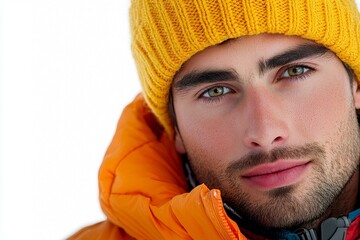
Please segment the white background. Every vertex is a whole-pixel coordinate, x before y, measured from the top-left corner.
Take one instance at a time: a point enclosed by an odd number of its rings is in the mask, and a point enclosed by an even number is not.
[[[114,133],[117,121],[124,106],[133,99],[140,89],[130,51],[130,36],[128,24],[128,16],[129,0],[0,0],[0,240],[24,239],[49,240],[64,239],[82,227],[105,219],[98,204],[97,173],[107,147]]]
[[[97,173],[106,149],[112,138],[118,119],[125,104],[131,101],[140,90],[140,86],[130,51],[130,37],[128,19],[129,0],[0,0],[0,240],[24,239],[49,240],[64,239],[82,227],[105,219],[98,203]]]

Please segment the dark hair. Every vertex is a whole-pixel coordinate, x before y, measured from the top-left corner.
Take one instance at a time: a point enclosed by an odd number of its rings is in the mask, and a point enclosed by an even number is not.
[[[351,82],[355,79],[355,75],[353,70],[351,69],[349,65],[344,62],[342,62],[345,69],[349,77],[350,82]]]
[[[172,87],[171,85],[170,90],[169,99],[168,103],[168,107],[170,118],[175,129],[177,129],[177,123],[175,111],[173,102]]]

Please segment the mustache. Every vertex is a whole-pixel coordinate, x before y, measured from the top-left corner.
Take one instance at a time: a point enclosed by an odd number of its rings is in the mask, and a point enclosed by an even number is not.
[[[306,158],[317,159],[324,158],[326,153],[324,148],[317,143],[310,143],[312,144],[307,144],[303,146],[293,147],[283,147],[275,148],[268,152],[263,151],[251,152],[242,157],[242,158],[231,163],[229,165],[226,169],[226,173],[231,173],[239,170],[248,169],[256,166],[261,164],[273,162],[277,161],[279,159],[285,160],[287,159]]]

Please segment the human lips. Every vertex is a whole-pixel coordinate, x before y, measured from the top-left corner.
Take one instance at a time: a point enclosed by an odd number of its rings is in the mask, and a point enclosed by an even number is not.
[[[242,174],[242,179],[253,187],[268,190],[274,189],[291,185],[297,183],[305,173],[308,168],[311,161],[307,160],[280,160],[270,163],[262,164],[254,167]]]

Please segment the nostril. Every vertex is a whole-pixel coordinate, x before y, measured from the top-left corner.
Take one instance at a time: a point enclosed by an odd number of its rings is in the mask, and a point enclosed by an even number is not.
[[[276,137],[273,141],[273,143],[280,142],[284,139],[280,136]]]
[[[264,145],[259,141],[260,142],[256,141],[251,141],[250,143],[252,147],[262,147],[266,145],[265,143]],[[284,139],[283,137],[279,136],[275,138],[271,143],[272,144],[281,143]]]
[[[259,143],[255,142],[251,142],[252,147],[259,147],[261,145]]]

